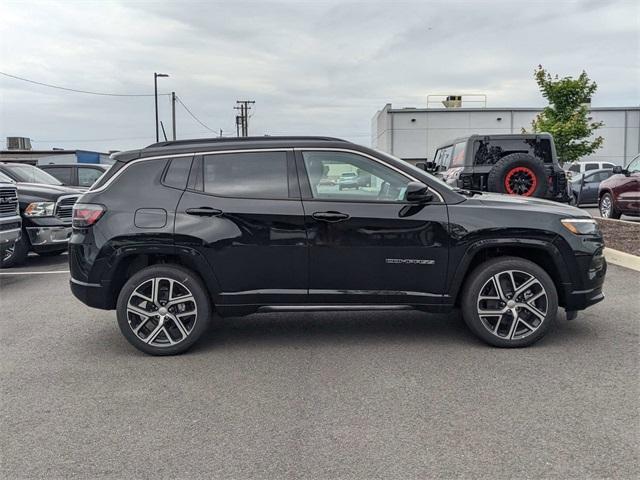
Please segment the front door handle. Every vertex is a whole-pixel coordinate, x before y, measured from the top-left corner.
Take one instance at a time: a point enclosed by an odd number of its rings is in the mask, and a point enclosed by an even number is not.
[[[319,221],[323,221],[332,223],[337,222],[343,221],[349,219],[350,217],[349,215],[344,213],[332,211],[326,212],[316,212],[312,214],[313,218]]]
[[[201,216],[219,216],[223,213],[221,210],[208,207],[201,207],[197,208],[190,208],[186,209],[186,213],[190,215]]]

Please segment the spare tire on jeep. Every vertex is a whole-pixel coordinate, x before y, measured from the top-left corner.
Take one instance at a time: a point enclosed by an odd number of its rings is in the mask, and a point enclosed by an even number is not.
[[[488,190],[494,192],[526,196],[543,197],[547,191],[547,186],[546,175],[543,162],[539,159],[531,156],[525,153],[512,153],[499,160],[493,167],[488,176]]]

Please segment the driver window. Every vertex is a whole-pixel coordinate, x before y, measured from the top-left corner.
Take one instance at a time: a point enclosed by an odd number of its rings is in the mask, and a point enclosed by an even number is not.
[[[322,151],[305,151],[302,155],[314,199],[327,200],[378,201],[404,201],[407,185],[410,180],[398,173],[371,159],[359,155],[344,152]]]

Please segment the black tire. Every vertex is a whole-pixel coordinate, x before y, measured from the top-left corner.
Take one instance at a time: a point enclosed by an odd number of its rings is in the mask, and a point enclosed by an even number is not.
[[[579,206],[578,201],[578,195],[574,193],[574,194],[571,195],[568,203],[572,206]]]
[[[0,259],[0,268],[9,268],[18,266],[22,264],[26,261],[30,247],[30,245],[26,237],[26,233],[23,231],[20,239],[15,244],[13,248],[10,248],[5,251]]]
[[[612,195],[609,193],[605,193],[600,197],[598,206],[601,218],[620,219],[622,215],[620,211],[615,208],[615,204]]]
[[[514,194],[537,197],[544,197],[547,192],[547,184],[546,175],[543,162],[541,160],[524,153],[512,153],[499,160],[493,167],[489,173],[487,183],[488,189],[492,192]],[[514,188],[510,189],[508,185],[514,183]],[[523,189],[527,186],[526,193]],[[522,178],[523,184],[519,183]],[[528,184],[526,179],[530,179]]]
[[[119,328],[127,340],[135,347],[142,352],[153,355],[173,355],[182,353],[191,348],[208,328],[211,322],[211,307],[210,298],[201,280],[191,271],[181,266],[170,264],[160,264],[145,268],[129,278],[119,293],[117,304],[117,316]],[[127,310],[130,297],[138,299],[142,297],[132,297],[133,292],[149,284],[150,280],[159,278],[168,283],[168,279],[179,282],[192,296],[196,310],[195,319],[190,329],[186,323],[181,324],[187,333],[180,341],[172,332],[182,335],[181,331],[175,321],[170,318],[166,320],[163,327],[158,314],[163,310],[144,302],[140,304],[140,310],[156,310],[142,327],[142,337],[132,330],[140,325],[142,317]],[[159,328],[158,335],[150,340],[152,344],[156,338],[158,344],[153,345],[144,341],[144,331],[153,330],[146,335],[147,340]],[[179,340],[172,345],[169,340]],[[173,338],[166,340],[167,335]],[[167,317],[172,316],[167,312]],[[159,344],[164,341],[164,346]]]
[[[556,288],[550,276],[538,265],[528,260],[517,257],[502,257],[489,260],[476,267],[469,275],[464,285],[461,300],[462,314],[465,322],[473,333],[488,344],[498,347],[514,348],[529,346],[541,339],[547,332],[556,318],[558,307],[558,300]],[[481,293],[487,296],[487,284],[491,289],[491,280],[497,274],[504,282],[506,274],[507,286],[509,281],[508,271],[514,272],[514,277],[523,278],[533,277],[538,283],[527,289],[514,300],[517,316],[513,316],[508,305],[504,303],[495,307],[489,305],[488,309],[503,307],[506,311],[503,316],[483,315],[484,322],[479,312],[482,300],[478,299]],[[539,319],[530,310],[519,307],[524,301],[526,295],[531,292],[530,298],[534,297],[534,289],[538,289],[540,284],[544,288],[536,291],[542,291],[547,294],[534,302],[541,302],[544,308],[535,303],[534,305],[545,318]],[[513,318],[522,318],[515,325],[513,338],[508,338],[511,331]],[[509,291],[504,287],[504,292],[508,297]],[[505,331],[509,334],[505,336],[500,334]],[[519,330],[524,333],[515,335]],[[497,333],[490,330],[496,328]],[[522,302],[516,303],[519,298]],[[501,322],[497,327],[493,326]]]

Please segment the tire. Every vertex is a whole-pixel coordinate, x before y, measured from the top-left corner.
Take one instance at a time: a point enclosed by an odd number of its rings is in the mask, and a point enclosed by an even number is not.
[[[23,231],[20,239],[15,244],[13,248],[6,249],[3,255],[0,259],[0,268],[9,268],[18,266],[22,264],[26,261],[30,247],[29,243],[26,237],[26,233]]]
[[[463,319],[473,333],[488,344],[498,347],[514,348],[529,346],[541,339],[547,332],[556,318],[558,307],[557,291],[551,278],[540,266],[526,259],[515,257],[501,257],[484,262],[473,270],[465,283],[461,302]],[[514,291],[513,284],[517,289],[523,287],[527,282],[531,282],[531,286],[520,292],[515,299],[509,297]],[[495,280],[498,279],[502,288],[502,295],[496,288]],[[501,312],[501,315],[487,315],[480,312]],[[514,327],[514,318],[518,319]]]
[[[499,160],[493,167],[489,173],[487,183],[489,191],[493,192],[517,195],[539,197],[544,197],[547,192],[547,182],[543,161],[524,153],[512,153]]]
[[[568,203],[572,206],[579,206],[578,201],[578,195],[574,193],[570,198]]]
[[[620,219],[621,215],[621,212],[615,208],[613,198],[610,193],[605,193],[600,197],[599,204],[599,211],[602,218],[616,219]]]
[[[191,271],[178,265],[168,264],[161,264],[147,267],[133,275],[125,284],[119,294],[117,304],[117,316],[119,328],[127,340],[140,351],[153,355],[173,355],[183,353],[193,346],[210,325],[211,309],[210,298],[201,280]],[[173,305],[169,298],[171,287],[173,292],[172,299],[190,297]]]

